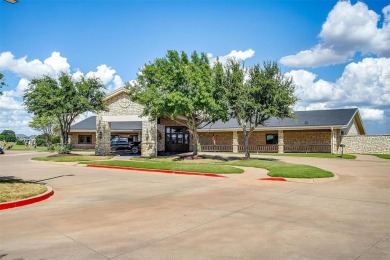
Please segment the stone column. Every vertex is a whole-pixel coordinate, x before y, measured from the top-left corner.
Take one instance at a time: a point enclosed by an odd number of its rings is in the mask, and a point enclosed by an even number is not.
[[[144,157],[153,157],[157,156],[157,122],[155,121],[142,121],[142,135],[141,152],[141,156]]]
[[[338,145],[339,147],[338,140],[338,134],[340,134],[340,130],[336,130],[332,128],[331,131],[331,153],[334,154],[338,153],[339,152]]]
[[[111,151],[111,125],[109,122],[103,121],[102,116],[103,115],[99,115],[97,116],[96,129],[96,141],[95,154],[98,155],[109,155]]]
[[[278,153],[284,153],[284,135],[283,130],[278,130]]]
[[[239,146],[238,140],[238,136],[237,131],[233,131],[233,141],[232,139],[233,151],[234,153],[238,153],[238,144]]]

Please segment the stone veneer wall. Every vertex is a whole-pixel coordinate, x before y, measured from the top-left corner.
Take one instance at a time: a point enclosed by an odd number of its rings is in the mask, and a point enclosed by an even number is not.
[[[156,141],[157,135],[157,128],[156,121],[143,121],[142,124],[142,135],[141,152],[141,156],[149,157],[156,156],[157,156],[157,139]]]
[[[101,114],[105,116],[107,115],[111,116],[126,115],[141,115],[143,110],[143,106],[139,104],[132,102],[129,98],[125,93],[121,93],[109,99],[108,107],[108,111],[103,111]],[[126,103],[127,107],[124,105]]]
[[[331,145],[331,134],[330,130],[324,131],[325,130],[311,131],[298,131],[286,130],[288,131],[283,131],[284,133],[284,144],[287,145],[295,145],[310,144],[327,145]]]
[[[108,111],[103,111],[97,115],[97,121],[96,130],[98,137],[96,142],[96,146],[95,153],[98,155],[105,155],[110,153],[111,137],[111,123],[103,120],[103,116],[110,116],[133,115],[141,115],[143,110],[143,106],[139,104],[132,102],[129,98],[125,93],[120,93],[107,100]],[[157,147],[157,134],[156,129],[157,131],[156,121],[142,121],[142,134],[141,138],[142,142],[141,147],[141,155],[149,157],[156,155]],[[99,136],[100,131],[103,134],[101,140]]]
[[[390,135],[359,135],[355,136],[343,136],[341,142],[341,143],[345,145],[344,153],[354,153],[377,154],[390,154]]]

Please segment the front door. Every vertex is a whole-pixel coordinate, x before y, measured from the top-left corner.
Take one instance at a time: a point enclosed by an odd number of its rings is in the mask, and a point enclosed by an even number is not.
[[[168,152],[188,152],[189,150],[189,133],[187,128],[183,126],[166,126],[165,129],[165,151]]]

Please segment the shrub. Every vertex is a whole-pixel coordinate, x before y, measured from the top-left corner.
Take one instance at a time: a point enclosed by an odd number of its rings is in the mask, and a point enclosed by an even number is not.
[[[51,141],[53,144],[57,144],[61,142],[61,139],[59,135],[52,135],[51,140]]]
[[[57,144],[55,147],[55,151],[56,149],[57,153],[62,154],[69,154],[72,150],[72,145],[68,144],[69,145],[62,146]]]
[[[22,145],[26,144],[22,141],[20,140],[16,142],[16,145]]]

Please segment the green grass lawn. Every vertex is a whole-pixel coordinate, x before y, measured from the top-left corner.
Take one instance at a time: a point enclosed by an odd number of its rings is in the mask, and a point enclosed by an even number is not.
[[[48,152],[52,152],[48,150],[47,151],[47,147],[38,147],[34,148],[33,146],[29,146],[27,147],[24,145],[17,145],[14,143],[7,143],[4,149],[5,152],[10,151],[35,151]],[[7,150],[7,147],[11,146],[12,144],[12,148],[9,150]]]
[[[19,200],[35,196],[43,193],[47,191],[47,187],[41,184],[26,182],[21,180],[9,179],[0,177],[0,203]]]
[[[299,178],[325,178],[335,176],[331,172],[312,166],[307,165],[286,163],[282,162],[269,160],[259,159],[252,159],[250,160],[239,160],[227,162],[227,164],[231,165],[249,167],[261,168],[266,169],[269,171],[268,175],[272,177]]]
[[[340,154],[320,153],[285,153],[281,154],[277,153],[251,153],[251,155],[258,155],[277,156],[282,156],[301,157],[306,157],[325,158],[341,158],[341,156]],[[345,159],[356,159],[356,156],[354,155],[348,154],[344,154],[342,158]],[[236,154],[238,153],[234,153],[232,154]],[[242,154],[244,153],[240,153],[238,154]]]
[[[335,176],[330,172],[313,166],[298,164],[293,164],[281,162],[275,159],[256,159],[244,160],[241,158],[228,158],[217,156],[206,156],[201,159],[192,159],[176,157],[168,157],[146,158],[135,157],[128,160],[109,160],[112,156],[68,156],[59,156],[37,157],[31,158],[34,160],[62,162],[79,162],[83,164],[92,164],[112,166],[128,167],[150,169],[156,169],[205,173],[227,174],[234,173],[242,173],[243,170],[234,166],[261,168],[269,171],[268,175],[272,177],[299,178],[323,178]]]
[[[390,159],[390,154],[373,154],[373,155],[383,159]]]
[[[110,159],[114,156],[91,156],[75,155],[57,156],[58,155],[54,156],[36,157],[31,158],[33,159],[32,160],[40,161],[44,161],[63,162],[78,162],[87,161],[106,160]]]
[[[113,166],[130,167],[139,168],[168,170],[193,172],[206,173],[227,174],[242,173],[244,170],[226,165],[215,164],[187,162],[163,161],[155,161],[151,160],[145,161],[136,161],[132,160],[128,161],[118,160],[107,161],[103,161],[81,162],[87,164],[93,164]]]

